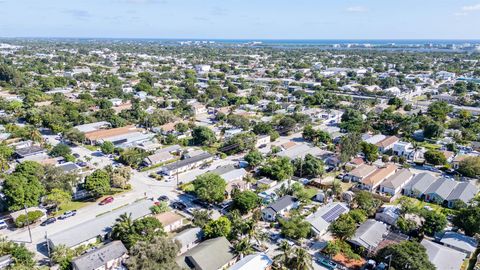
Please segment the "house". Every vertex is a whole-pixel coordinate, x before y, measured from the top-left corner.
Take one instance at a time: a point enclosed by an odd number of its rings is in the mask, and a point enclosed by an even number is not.
[[[343,179],[348,180],[350,180],[354,182],[359,182],[370,175],[377,170],[376,166],[369,165],[367,164],[363,164],[346,174],[345,178]]]
[[[380,152],[384,153],[389,150],[392,149],[395,143],[399,142],[399,138],[395,136],[390,136],[375,144]]]
[[[379,244],[383,239],[384,235],[388,232],[386,224],[372,219],[369,219],[358,227],[354,235],[349,241],[351,244],[357,247],[362,247],[369,251],[375,250]]]
[[[336,203],[331,203],[324,206],[317,210],[317,211],[306,218],[306,221],[311,224],[312,231],[315,235],[320,236],[324,235],[327,231],[330,224],[338,218],[342,214],[350,212],[347,204],[343,203],[335,202]]]
[[[83,222],[78,225],[53,234],[48,236],[48,240],[51,248],[54,248],[58,246],[63,245],[69,248],[74,249],[81,246],[96,242],[100,238],[104,238],[111,231],[111,227],[115,224],[117,218],[124,213],[130,213],[133,220],[141,218],[151,214],[151,201],[147,200],[142,200],[123,207],[122,207],[97,217],[94,219]]]
[[[393,145],[393,154],[398,156],[408,158],[406,159],[411,159],[412,152],[415,150],[413,146],[410,142],[405,142],[399,141]]]
[[[430,261],[437,269],[446,270],[456,270],[461,269],[461,267],[465,258],[465,254],[461,252],[440,244],[438,244],[426,239],[421,240],[421,244],[426,250],[426,252]]]
[[[372,173],[361,181],[361,185],[363,189],[368,189],[366,190],[372,191],[376,190],[379,185],[387,178],[393,175],[397,169],[398,168],[396,165],[392,164],[388,164],[384,167],[380,168]]]
[[[262,147],[260,146],[267,145],[269,142],[270,144],[270,135],[259,135],[261,136],[257,136],[256,147],[257,148]]]
[[[403,187],[413,178],[413,174],[407,169],[401,169],[396,172],[380,184],[380,188],[379,188],[381,192],[390,194],[390,195],[394,196],[400,193]]]
[[[28,157],[42,154],[47,152],[47,150],[42,147],[38,145],[31,144],[20,148],[16,148],[14,154],[14,156],[18,159],[22,159]]]
[[[105,121],[99,121],[101,122],[96,122],[87,124],[79,125],[75,126],[74,128],[83,133],[86,133],[95,131],[103,129],[106,129],[111,127],[111,125],[109,122]]]
[[[262,216],[265,221],[275,221],[277,216],[283,216],[289,211],[298,207],[299,204],[297,199],[296,198],[289,195],[287,195],[280,198],[262,210]]]
[[[240,260],[231,267],[230,266],[229,270],[270,270],[272,266],[273,262],[273,261],[269,256],[264,253],[256,253],[258,254],[253,254],[245,256],[244,258]]]
[[[224,269],[234,264],[236,260],[236,256],[233,251],[233,248],[229,241],[224,237],[219,237],[204,241],[180,256],[176,260],[177,264],[183,269],[202,270],[217,270]]]
[[[385,135],[381,134],[369,135],[371,134],[363,134],[362,136],[362,140],[367,143],[372,144],[376,144],[382,141],[386,138],[388,138]]]
[[[14,259],[11,254],[10,256],[9,254],[0,257],[0,269],[5,269],[13,263],[14,263]]]
[[[165,175],[170,176],[190,170],[199,166],[205,163],[207,163],[213,160],[213,156],[210,154],[206,152],[203,153],[190,158],[188,158],[174,162],[165,166],[161,168],[160,172]]]
[[[430,202],[434,202],[438,204],[443,204],[446,200],[447,198],[456,186],[457,182],[449,179],[443,178],[439,178],[433,183],[429,187],[425,192],[425,200]]]
[[[208,111],[205,105],[200,103],[196,103],[192,105],[193,111],[195,115],[198,115],[207,113]]]
[[[117,240],[109,243],[99,248],[86,253],[72,260],[71,264],[73,270],[109,270],[122,269],[122,264],[124,260],[128,257],[128,252],[122,242]]]
[[[439,242],[446,246],[464,253],[469,257],[474,253],[478,246],[478,243],[476,239],[457,232],[449,231],[445,231],[439,238]]]
[[[144,134],[142,129],[137,128],[133,125],[129,125],[127,126],[109,129],[102,129],[89,132],[85,133],[86,140],[91,144],[100,144],[106,141],[111,141],[115,146],[122,145],[127,146],[136,143],[145,141],[153,138],[153,134]]]
[[[161,223],[162,223],[163,227],[166,232],[171,232],[176,230],[180,228],[184,225],[183,223],[184,217],[174,212],[166,212],[155,215],[155,218]]]
[[[450,194],[446,197],[447,205],[450,209],[454,207],[456,202],[460,201],[466,204],[467,204],[475,197],[478,192],[478,188],[471,182],[457,182],[457,184]]]
[[[219,175],[227,183],[226,192],[230,194],[232,190],[236,189],[242,191],[248,189],[250,186],[248,182],[244,181],[245,176],[247,175],[247,171],[243,168],[238,169],[231,165],[227,165],[225,166],[219,167],[209,172]]]
[[[143,164],[147,166],[157,165],[158,164],[173,160],[174,158],[175,160],[175,156],[174,156],[168,152],[164,151],[160,151],[162,152],[157,152],[154,154],[150,155],[143,160]]]
[[[177,234],[174,238],[174,239],[180,243],[180,249],[179,254],[182,254],[194,247],[200,243],[202,238],[203,238],[203,233],[200,227],[193,227],[195,228],[190,228],[183,231]]]
[[[375,215],[375,219],[379,221],[383,222],[389,225],[395,225],[397,220],[400,216],[400,209],[398,206],[392,205],[384,205]]]
[[[410,182],[405,185],[403,189],[403,194],[409,196],[413,197],[422,198],[425,192],[437,179],[436,177],[429,173],[421,173],[416,175],[415,175]]]

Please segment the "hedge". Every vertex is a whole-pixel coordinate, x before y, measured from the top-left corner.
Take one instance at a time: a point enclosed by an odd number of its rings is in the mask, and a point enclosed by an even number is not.
[[[16,226],[20,228],[28,225],[27,222],[27,216],[28,214],[28,218],[29,224],[31,224],[35,222],[41,218],[44,214],[42,211],[38,210],[34,211],[28,212],[26,216],[24,213],[23,215],[19,215],[17,219],[15,221]]]

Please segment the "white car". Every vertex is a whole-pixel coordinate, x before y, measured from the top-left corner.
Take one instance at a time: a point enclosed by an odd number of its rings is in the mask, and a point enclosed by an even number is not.
[[[8,228],[8,226],[4,220],[0,220],[0,229],[4,229]]]

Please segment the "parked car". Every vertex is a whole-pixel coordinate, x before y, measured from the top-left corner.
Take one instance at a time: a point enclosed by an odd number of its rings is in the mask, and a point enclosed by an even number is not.
[[[169,200],[168,196],[164,195],[163,195],[159,197],[158,200],[159,201],[169,201]]]
[[[76,158],[80,158],[80,155],[78,153],[74,153],[73,156]]]
[[[56,222],[57,219],[54,217],[50,217],[52,218],[49,218],[44,221],[39,225],[44,226],[45,226],[49,224],[51,224],[55,222]]]
[[[187,206],[185,203],[177,201],[178,202],[173,202],[172,205],[173,208],[180,210],[184,210],[188,207]]]
[[[107,197],[100,202],[99,205],[105,205],[110,203],[114,201],[114,198],[112,196],[108,196],[110,197]]]
[[[66,219],[70,217],[75,216],[77,212],[76,210],[71,210],[73,211],[68,211],[64,212],[60,217],[59,215],[59,219]]]
[[[339,266],[336,263],[326,258],[321,257],[317,259],[317,263],[318,263],[323,266],[329,269],[335,269]]]
[[[196,204],[204,208],[211,209],[214,207],[212,204],[205,202],[199,199],[196,199],[191,202],[195,204]]]
[[[0,229],[4,229],[8,228],[8,226],[4,220],[0,220]]]
[[[203,170],[209,168],[210,164],[202,164],[204,165],[200,166],[200,169]]]

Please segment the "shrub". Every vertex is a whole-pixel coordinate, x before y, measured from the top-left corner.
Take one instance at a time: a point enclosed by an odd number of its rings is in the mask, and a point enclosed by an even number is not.
[[[28,225],[29,224],[31,224],[39,220],[44,214],[42,211],[38,210],[29,212],[28,211],[27,215],[21,214],[23,215],[18,216],[16,220],[15,221],[16,226],[20,228]],[[28,223],[27,222],[27,216],[28,215]]]

